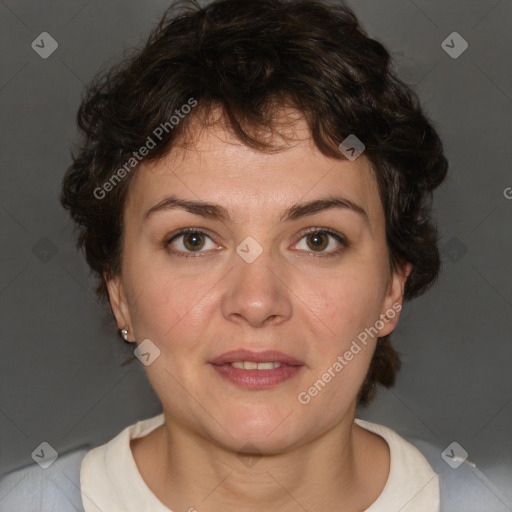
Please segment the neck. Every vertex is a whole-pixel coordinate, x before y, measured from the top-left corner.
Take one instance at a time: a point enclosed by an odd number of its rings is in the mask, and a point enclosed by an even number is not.
[[[312,512],[326,509],[350,511],[365,510],[376,500],[384,487],[389,473],[389,448],[383,439],[355,425],[352,417],[319,437],[281,453],[243,456],[174,423],[167,417],[164,425],[142,440],[147,442],[144,452],[140,450],[135,458],[144,479],[154,494],[170,509],[205,512],[243,510],[249,512],[260,512],[263,508],[267,512],[291,512],[303,509]]]

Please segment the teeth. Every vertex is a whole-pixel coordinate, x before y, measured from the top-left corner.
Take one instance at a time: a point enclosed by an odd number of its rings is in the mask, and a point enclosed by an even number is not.
[[[274,362],[268,362],[258,363],[251,361],[244,361],[242,362],[232,362],[231,365],[236,368],[241,369],[251,370],[255,369],[262,370],[269,370],[280,367],[282,363]]]

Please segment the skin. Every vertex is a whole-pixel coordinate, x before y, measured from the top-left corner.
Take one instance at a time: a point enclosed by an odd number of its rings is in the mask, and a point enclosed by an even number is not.
[[[160,356],[144,369],[163,407],[165,424],[144,438],[132,441],[131,448],[140,473],[153,493],[171,510],[226,511],[283,511],[362,510],[374,503],[384,487],[389,473],[389,450],[386,441],[354,424],[357,394],[366,374],[376,343],[376,336],[305,406],[296,399],[327,371],[364,329],[371,326],[394,305],[402,303],[404,283],[412,267],[408,262],[395,274],[389,269],[384,213],[370,165],[363,155],[354,161],[331,159],[314,147],[305,121],[291,110],[281,114],[295,121],[280,131],[294,141],[283,151],[267,155],[244,146],[219,122],[204,130],[192,122],[195,144],[187,149],[177,147],[158,161],[142,164],[132,179],[125,206],[122,273],[107,282],[111,304],[119,328],[129,328],[130,340],[150,339],[160,350]],[[294,378],[266,390],[244,390],[225,380],[207,363],[216,356],[239,347],[257,351],[275,349],[300,359],[305,365]],[[185,199],[215,202],[227,208],[234,222],[207,219],[179,209],[160,210],[144,220],[145,212],[170,195]],[[284,223],[278,221],[282,211],[290,205],[334,195],[345,197],[365,209],[368,219],[349,209],[335,208]],[[254,238],[264,250],[254,262],[246,263],[235,250],[247,236]],[[186,234],[165,245],[177,230],[188,227],[208,229],[212,237],[199,237],[200,257]],[[314,236],[303,233],[309,228],[330,228],[345,236],[350,245],[344,246],[327,234],[320,238],[320,249],[310,242]],[[262,456],[251,466],[239,456],[249,442]],[[398,312],[378,333],[382,337],[393,330],[399,318]],[[188,251],[189,258],[180,257],[171,251]]]

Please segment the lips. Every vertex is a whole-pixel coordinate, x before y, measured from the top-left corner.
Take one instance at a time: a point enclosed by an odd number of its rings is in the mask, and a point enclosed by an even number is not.
[[[242,389],[255,391],[268,389],[281,384],[297,376],[303,370],[304,364],[301,360],[278,351],[271,350],[256,352],[240,349],[224,353],[209,362],[210,367],[225,380]]]
[[[305,364],[300,360],[291,356],[275,350],[270,350],[259,352],[254,352],[247,350],[240,349],[227,352],[222,354],[209,362],[214,365],[229,365],[234,362],[244,362],[248,361],[256,363],[264,363],[268,362],[279,363],[283,366],[302,366]]]

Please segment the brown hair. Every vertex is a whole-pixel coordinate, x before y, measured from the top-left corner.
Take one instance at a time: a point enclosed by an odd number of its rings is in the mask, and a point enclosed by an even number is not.
[[[254,134],[272,132],[276,127],[276,110],[285,105],[298,109],[307,121],[315,144],[323,154],[336,158],[345,158],[337,146],[349,135],[354,134],[367,146],[364,154],[372,164],[386,216],[386,231],[391,269],[396,270],[401,262],[411,262],[414,266],[406,282],[404,296],[405,300],[421,295],[435,282],[440,268],[436,229],[431,212],[432,191],[445,179],[448,165],[439,137],[423,110],[415,93],[394,74],[390,54],[380,42],[367,36],[353,12],[344,5],[330,6],[313,0],[217,0],[202,8],[193,0],[187,0],[171,5],[142,48],[136,49],[118,65],[98,74],[87,89],[77,115],[78,125],[84,135],[84,141],[64,176],[61,200],[79,229],[78,246],[84,249],[88,264],[99,278],[98,292],[104,299],[107,295],[105,279],[120,273],[123,206],[129,184],[136,169],[135,155],[158,132],[159,142],[143,159],[148,162],[164,155],[187,133],[191,118],[220,106],[230,129],[244,144],[262,151],[276,151],[267,140]],[[388,336],[380,337],[365,381],[360,391],[358,403],[365,406],[373,398],[377,382],[390,388],[401,364]],[[198,107],[171,127],[170,120],[192,99]]]

